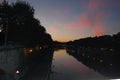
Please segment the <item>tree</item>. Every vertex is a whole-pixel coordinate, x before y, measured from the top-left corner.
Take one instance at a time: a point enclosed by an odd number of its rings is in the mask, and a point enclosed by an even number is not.
[[[27,45],[30,45],[33,44],[31,45],[40,44],[46,43],[44,45],[48,44],[49,41],[51,44],[52,40],[52,39],[50,35],[46,34],[46,30],[40,23],[40,21],[35,18],[34,17],[34,11],[33,7],[30,6],[27,2],[23,1],[18,1],[18,2],[11,4],[6,3],[8,2],[2,2],[4,3],[0,4],[3,8],[1,10],[2,13],[6,13],[8,16],[7,15],[8,21],[8,39],[9,41],[13,41],[15,43]],[[4,29],[5,31],[5,27],[4,25]],[[10,8],[5,8],[8,7]],[[6,24],[5,22],[4,24]]]

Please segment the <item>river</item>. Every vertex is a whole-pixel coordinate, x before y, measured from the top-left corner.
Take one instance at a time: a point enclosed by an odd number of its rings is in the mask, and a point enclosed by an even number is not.
[[[83,53],[77,50],[61,49],[55,50],[51,49],[39,50],[36,51],[32,48],[26,48],[22,49],[16,49],[10,50],[4,53],[4,51],[0,51],[0,80],[117,80],[120,76],[119,68],[115,66],[118,65],[116,61],[115,65],[113,60],[112,61],[106,60],[104,64],[104,58],[98,62],[97,60],[98,58],[91,56],[93,57],[87,55],[87,57],[85,56],[86,54],[83,55]],[[105,65],[108,64],[110,65]],[[94,59],[96,58],[96,60]],[[110,63],[108,62],[112,62]]]
[[[78,62],[74,57],[68,54],[67,54],[65,49],[57,51],[56,52],[55,50],[53,58],[52,67],[53,74],[50,75],[50,80],[104,80],[108,79],[104,76],[100,74],[92,69],[88,67],[83,64],[81,63],[83,62]]]

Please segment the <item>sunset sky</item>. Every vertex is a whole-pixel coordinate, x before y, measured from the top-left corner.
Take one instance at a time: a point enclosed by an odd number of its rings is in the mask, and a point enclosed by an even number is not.
[[[35,17],[40,20],[41,24],[47,29],[47,32],[51,34],[53,39],[55,40],[62,41],[66,41],[73,40],[81,38],[104,35],[105,34],[115,34],[119,32],[120,32],[120,0],[25,0],[33,6],[35,10]],[[9,2],[14,2],[17,0],[9,0]]]

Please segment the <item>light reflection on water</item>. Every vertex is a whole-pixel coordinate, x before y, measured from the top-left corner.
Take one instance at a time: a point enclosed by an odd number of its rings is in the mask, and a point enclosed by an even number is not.
[[[81,49],[83,48],[77,49],[57,49],[57,48],[53,50],[54,49],[43,49],[38,47],[36,48],[26,48],[14,49],[6,51],[0,51],[0,80],[18,80],[21,76],[22,75],[25,77],[19,80],[109,80],[107,79],[109,78],[111,80],[119,80],[120,76],[120,70],[118,65],[119,63],[119,55],[114,55],[113,57],[113,54],[109,53],[109,51],[108,50],[109,55],[102,55],[101,57],[101,53],[100,51],[100,55],[91,55],[87,50]],[[92,51],[91,49],[92,54],[94,52],[95,52],[99,53],[96,51]],[[105,54],[106,53],[104,49],[103,54]],[[119,53],[118,51],[117,53]],[[54,56],[53,54],[54,52]],[[57,51],[54,51],[55,50]]]
[[[79,62],[74,58],[66,53],[66,50],[58,50],[60,51],[55,51],[54,54],[53,58],[54,58],[53,62],[52,63],[52,72],[53,72],[50,76],[50,80],[105,80],[108,78],[106,78],[102,75],[101,75],[93,70],[86,66],[80,62]]]

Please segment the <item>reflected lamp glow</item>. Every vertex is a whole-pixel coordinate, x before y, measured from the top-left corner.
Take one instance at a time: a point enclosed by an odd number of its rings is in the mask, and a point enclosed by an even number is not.
[[[29,52],[32,52],[34,50],[30,49]]]
[[[24,52],[25,54],[32,53],[33,52],[33,48],[24,48]]]
[[[113,51],[113,49],[110,49],[110,51]]]

